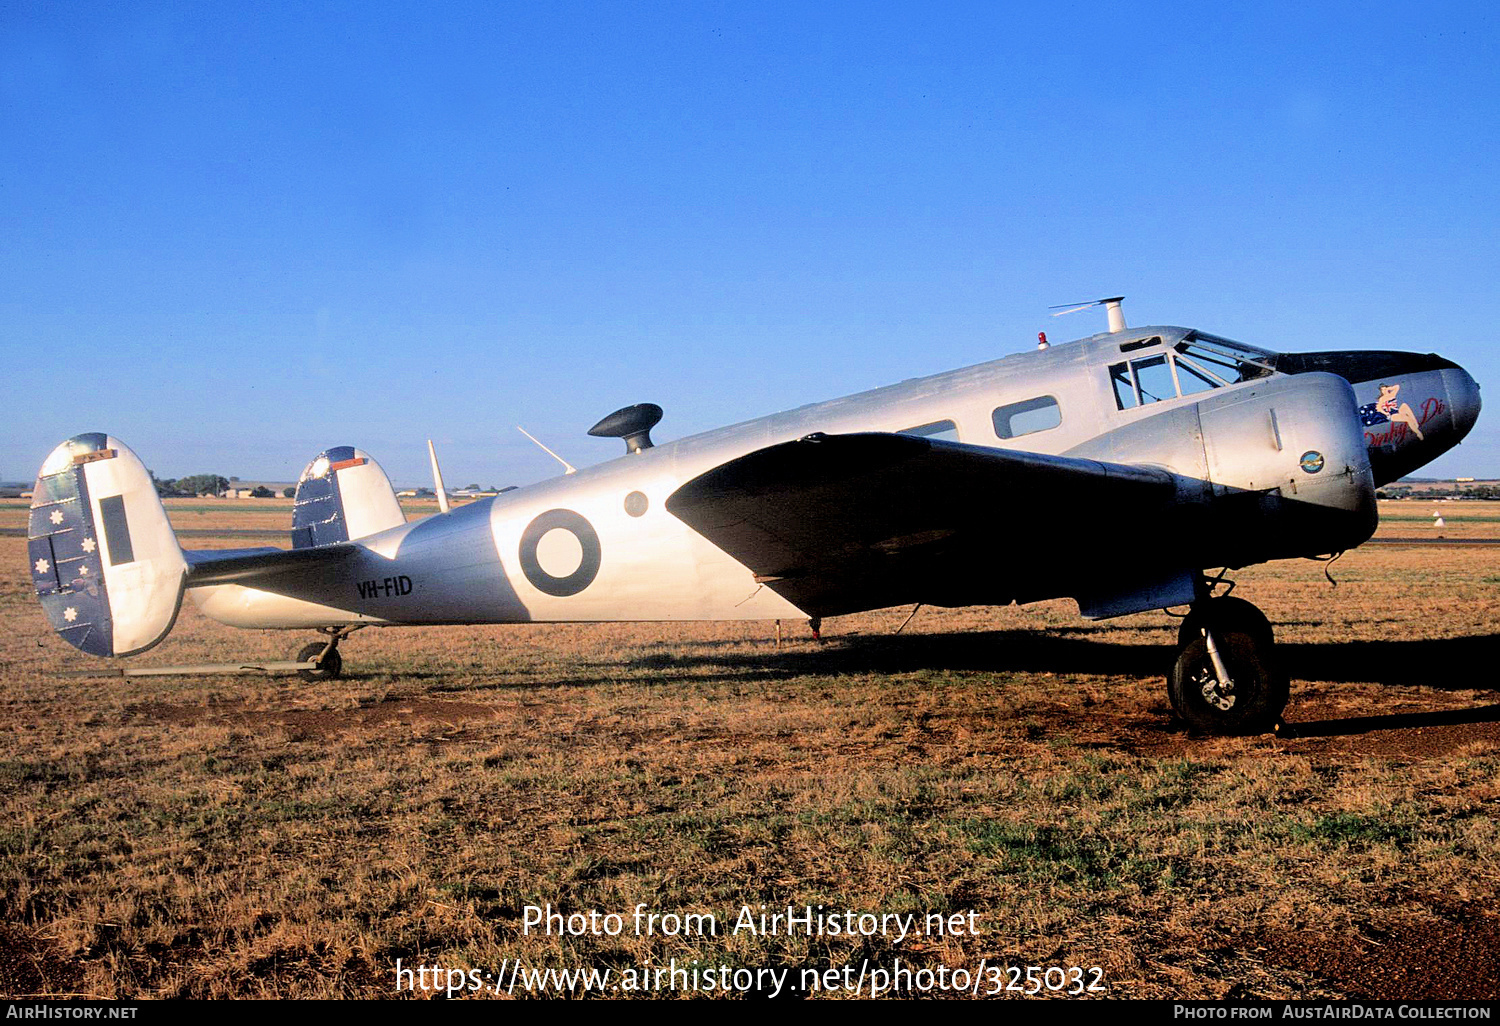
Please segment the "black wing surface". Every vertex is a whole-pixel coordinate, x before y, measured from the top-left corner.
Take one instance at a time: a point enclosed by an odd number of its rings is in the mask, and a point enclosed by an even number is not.
[[[665,501],[669,511],[753,571],[756,579],[814,617],[916,602],[940,605],[997,604],[1068,594],[1071,582],[1110,576],[1112,558],[1121,573],[1139,557],[1121,549],[1121,540],[1170,507],[1178,490],[1173,475],[1161,469],[986,447],[898,434],[813,435],[762,449],[725,463],[685,483]]]

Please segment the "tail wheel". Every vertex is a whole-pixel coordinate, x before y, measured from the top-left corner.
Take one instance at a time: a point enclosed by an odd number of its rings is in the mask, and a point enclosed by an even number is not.
[[[1269,642],[1245,632],[1214,628],[1215,640],[1230,681],[1220,681],[1202,634],[1189,641],[1181,652],[1168,679],[1169,698],[1175,711],[1198,733],[1222,735],[1260,734],[1274,729],[1289,698],[1289,680],[1279,664]]]
[[[342,659],[336,647],[329,648],[326,642],[316,642],[308,645],[298,652],[297,662],[317,661],[317,669],[297,671],[302,679],[310,682],[314,681],[336,679],[341,675]],[[326,654],[322,654],[326,648],[328,649]]]

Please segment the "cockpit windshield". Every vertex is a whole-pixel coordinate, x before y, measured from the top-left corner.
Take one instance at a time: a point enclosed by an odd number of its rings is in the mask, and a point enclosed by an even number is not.
[[[1144,355],[1109,366],[1109,375],[1118,410],[1125,410],[1196,394],[1264,377],[1273,373],[1277,354],[1200,332],[1190,331],[1163,353],[1158,349],[1155,355]],[[1122,344],[1120,350],[1127,353],[1148,350],[1163,343],[1161,335]]]
[[[1179,371],[1185,370],[1211,387],[1221,387],[1267,376],[1273,373],[1274,354],[1248,345],[1193,330],[1173,347]]]

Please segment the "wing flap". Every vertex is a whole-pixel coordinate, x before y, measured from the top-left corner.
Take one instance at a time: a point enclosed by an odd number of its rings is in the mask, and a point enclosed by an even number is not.
[[[812,615],[828,615],[914,601],[946,605],[997,603],[1029,598],[1041,574],[1061,578],[1077,572],[1086,551],[1098,552],[1087,540],[1097,534],[1100,507],[1125,508],[1144,516],[1164,509],[1177,493],[1175,477],[1161,469],[1001,449],[903,435],[870,433],[812,436],[762,449],[721,465],[679,487],[665,502],[668,510],[753,571],[757,579]]]

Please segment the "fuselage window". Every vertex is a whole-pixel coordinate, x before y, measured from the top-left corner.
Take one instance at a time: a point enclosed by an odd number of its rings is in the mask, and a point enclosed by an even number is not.
[[[953,420],[941,420],[902,430],[897,433],[908,435],[954,441],[959,441],[957,426]]]
[[[1010,439],[1058,427],[1061,422],[1060,408],[1055,397],[1049,395],[1038,397],[999,407],[993,411],[992,418],[996,435],[1002,439]]]

